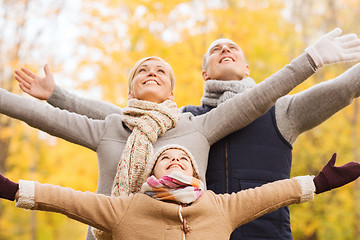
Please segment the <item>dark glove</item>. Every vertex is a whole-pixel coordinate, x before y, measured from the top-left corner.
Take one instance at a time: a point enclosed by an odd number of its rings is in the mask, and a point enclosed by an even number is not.
[[[360,175],[360,164],[353,161],[338,167],[334,166],[336,159],[336,153],[334,153],[332,157],[317,176],[313,179],[316,189],[316,194],[318,194],[336,188],[340,187],[357,179]]]
[[[0,198],[8,199],[9,200],[13,201],[15,200],[15,196],[17,192],[19,187],[18,183],[13,182],[7,178],[0,174]]]

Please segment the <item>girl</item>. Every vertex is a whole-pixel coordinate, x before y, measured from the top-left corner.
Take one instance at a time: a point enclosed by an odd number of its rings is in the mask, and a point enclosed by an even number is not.
[[[20,180],[17,184],[0,175],[0,197],[15,201],[18,207],[35,210],[58,212],[78,221],[88,224],[112,234],[114,239],[229,239],[231,232],[237,227],[278,208],[292,204],[304,202],[313,199],[315,193],[321,193],[339,187],[357,179],[360,174],[360,163],[351,162],[339,167],[334,166],[336,158],[335,154],[316,177],[305,176],[273,182],[254,189],[244,190],[237,193],[218,195],[210,191],[204,191],[204,185],[199,176],[199,171],[192,155],[186,148],[178,145],[170,145],[162,148],[148,163],[144,176],[148,179],[142,186],[140,192],[129,196],[113,197],[87,192],[81,192],[57,186]]]

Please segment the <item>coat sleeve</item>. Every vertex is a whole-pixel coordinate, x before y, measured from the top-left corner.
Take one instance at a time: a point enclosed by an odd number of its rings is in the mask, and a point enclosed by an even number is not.
[[[41,184],[36,182],[20,180],[19,183],[19,198],[16,203],[17,207],[26,209],[37,210],[60,213],[72,219],[105,231],[110,232],[117,226],[125,214],[132,200],[133,196],[123,197],[112,197],[101,194],[97,194],[90,192],[86,192],[76,191],[72,189],[48,184]]]
[[[63,109],[86,116],[93,119],[105,119],[107,115],[114,114],[122,114],[122,109],[116,105],[105,102],[81,97],[67,91],[57,86],[56,86],[53,93],[48,100],[48,103],[58,108]]]
[[[277,99],[287,94],[295,87],[311,76],[315,71],[310,63],[306,54],[302,54],[282,69],[251,89],[239,94],[223,103],[206,114],[195,117],[196,126],[207,138],[210,144],[212,144],[231,133],[244,127],[262,115],[276,103]]]
[[[33,127],[48,133],[54,136],[62,138],[66,140],[89,148],[95,151],[106,129],[106,121],[102,120],[93,120],[84,116],[55,108],[38,100],[13,94],[3,89],[0,89],[0,113],[4,114],[8,116],[25,122],[29,125]]]
[[[282,180],[270,183],[251,189],[243,190],[237,193],[220,195],[216,195],[219,209],[223,212],[225,217],[231,224],[234,229],[259,217],[265,214],[273,211],[279,208],[293,204],[305,202],[314,198],[315,187],[313,181],[313,177],[309,176],[303,176],[290,179]]]
[[[276,102],[275,109],[276,119],[279,130],[284,137],[292,145],[300,134],[317,126],[339,111],[347,106],[356,98],[360,96],[360,63],[358,63],[339,76],[333,79],[316,85],[308,89],[296,94],[283,97]]]

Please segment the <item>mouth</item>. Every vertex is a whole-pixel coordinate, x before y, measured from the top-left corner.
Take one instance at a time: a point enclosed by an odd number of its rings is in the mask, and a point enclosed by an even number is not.
[[[219,63],[228,62],[235,62],[235,60],[231,57],[230,56],[226,56],[226,57],[221,58],[219,62]]]
[[[154,84],[161,85],[154,79],[148,79],[142,83],[145,85],[148,84]]]
[[[171,164],[165,169],[167,170],[173,168],[179,168],[183,170],[184,170],[183,166],[179,165],[181,164],[173,163],[175,164]]]

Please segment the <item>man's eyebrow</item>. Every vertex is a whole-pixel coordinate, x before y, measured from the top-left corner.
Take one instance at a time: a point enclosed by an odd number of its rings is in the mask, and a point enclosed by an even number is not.
[[[220,45],[220,43],[219,43],[215,45],[209,50],[211,50],[216,47],[219,47]]]

